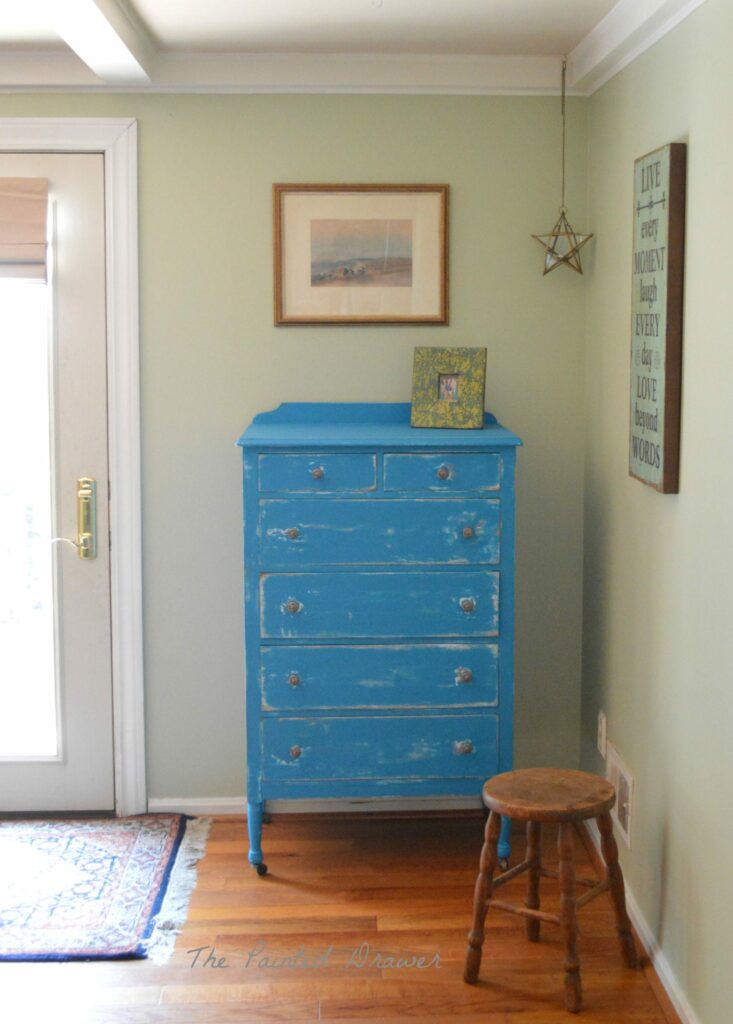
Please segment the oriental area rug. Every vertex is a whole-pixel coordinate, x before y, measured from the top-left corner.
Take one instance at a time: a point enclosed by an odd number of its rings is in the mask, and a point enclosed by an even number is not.
[[[112,819],[44,820],[0,820],[0,961],[50,961],[145,958],[165,964],[172,952],[177,934],[186,918],[189,900],[196,882],[196,863],[204,853],[210,820],[163,814]]]

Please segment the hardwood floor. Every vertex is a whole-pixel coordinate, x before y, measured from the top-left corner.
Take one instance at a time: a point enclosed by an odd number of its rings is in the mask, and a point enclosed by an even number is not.
[[[222,818],[215,820],[186,925],[170,964],[160,968],[146,961],[28,964],[0,964],[2,1019],[10,1024],[47,1021],[80,1024],[252,1024],[271,1021],[306,1021],[435,1024],[457,1017],[461,1024],[563,1024],[573,1019],[564,1009],[561,937],[557,928],[544,924],[540,943],[527,943],[522,919],[490,911],[479,983],[468,987],[461,978],[484,820],[478,817],[411,819],[349,817],[313,818],[278,817],[265,826],[264,843],[270,874],[261,879],[247,866],[245,830],[241,819]],[[610,902],[604,895],[580,912],[580,952],[585,1006],[578,1019],[590,1024],[679,1024],[662,993],[659,1002],[649,979],[651,968],[634,972],[622,966]],[[558,911],[557,884],[545,878],[542,884],[542,908]],[[592,875],[595,868],[580,838],[576,838],[578,874]],[[554,829],[542,841],[546,866],[557,865]],[[526,878],[507,883],[506,899],[522,898]],[[525,847],[522,834],[515,835],[512,860],[516,864]]]

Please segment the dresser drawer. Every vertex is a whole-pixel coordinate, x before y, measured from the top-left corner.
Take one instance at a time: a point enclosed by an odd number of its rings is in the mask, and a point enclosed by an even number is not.
[[[501,489],[502,457],[494,453],[431,453],[427,454],[386,454],[384,458],[384,491],[431,491],[444,492],[467,491],[493,491]]]
[[[325,503],[307,499],[261,500],[259,507],[260,562],[263,566],[296,567],[303,565],[393,563],[497,564],[500,558],[500,502],[496,499],[416,499],[373,500],[335,499]]]
[[[262,708],[266,710],[295,710],[325,708],[392,708],[496,706],[498,702],[498,646],[494,644],[447,644],[443,645],[339,646],[295,646],[263,647],[261,651]]]
[[[498,719],[492,714],[467,715],[301,718],[293,717],[269,717],[262,720],[263,774],[266,780],[388,778],[428,778],[487,777],[496,773],[498,768]]]
[[[277,491],[297,493],[333,493],[342,491],[365,492],[376,490],[376,455],[368,453],[324,454],[278,454],[260,454],[258,462],[260,491]]]
[[[333,572],[286,574],[264,574],[260,579],[260,629],[262,638],[412,638],[436,636],[476,637],[497,635],[499,619],[499,573],[486,571],[425,572]]]

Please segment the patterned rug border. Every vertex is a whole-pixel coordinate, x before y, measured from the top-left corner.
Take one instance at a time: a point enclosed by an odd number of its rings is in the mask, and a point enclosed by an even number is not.
[[[138,958],[147,958],[157,965],[164,965],[171,958],[177,937],[186,921],[190,902],[197,880],[197,863],[204,856],[213,818],[198,818],[182,815],[182,832],[179,837],[177,847],[170,864],[147,930],[138,948]]]
[[[71,953],[26,953],[0,954],[0,962],[91,962],[121,960],[150,959],[155,965],[164,965],[171,958],[177,937],[186,921],[190,902],[197,880],[197,863],[204,855],[213,818],[179,815],[142,815],[138,817],[176,817],[180,819],[177,833],[161,883],[144,932],[136,948],[120,953]]]

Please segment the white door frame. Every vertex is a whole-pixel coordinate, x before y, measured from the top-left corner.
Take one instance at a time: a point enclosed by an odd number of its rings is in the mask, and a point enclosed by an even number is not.
[[[0,152],[100,152],[104,154],[107,305],[107,375],[108,397],[111,556],[111,599],[115,790],[115,810],[119,816],[147,811],[144,718],[141,513],[137,192],[137,121],[129,118],[0,118]]]

